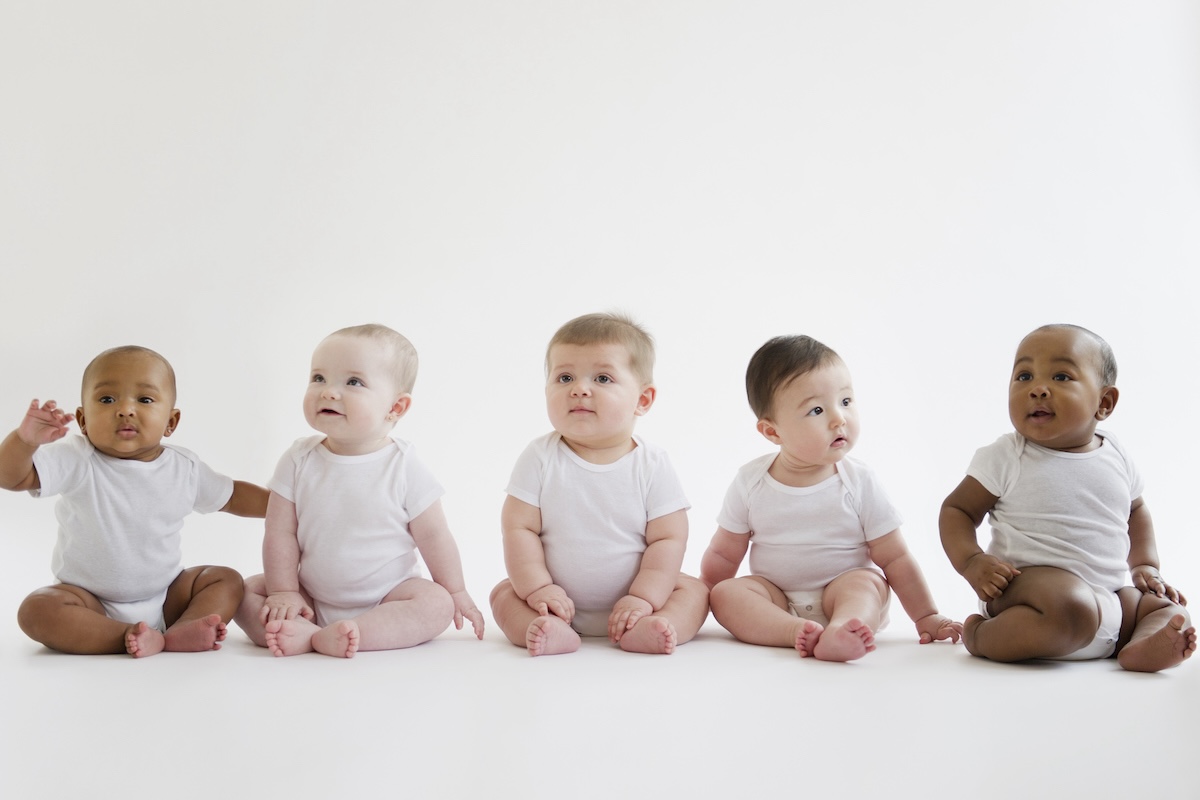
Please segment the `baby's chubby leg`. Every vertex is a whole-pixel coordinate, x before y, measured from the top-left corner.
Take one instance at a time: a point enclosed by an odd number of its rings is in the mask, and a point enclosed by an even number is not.
[[[814,642],[810,642],[812,655],[821,660],[844,662],[860,658],[875,649],[874,634],[880,625],[890,590],[883,576],[873,570],[855,569],[837,577],[826,586],[822,599],[823,609],[829,623]]]
[[[82,588],[65,583],[36,590],[23,601],[18,612],[18,624],[30,638],[56,651],[72,654],[119,654],[127,652],[127,635],[134,631],[135,625],[114,620],[108,617],[102,604],[96,597]],[[145,655],[152,654],[149,646]],[[161,639],[162,633],[154,631]]]
[[[566,620],[552,614],[540,615],[516,594],[509,580],[505,579],[494,588],[489,598],[493,618],[512,644],[526,648],[531,656],[552,655],[574,652],[581,646],[581,638]]]
[[[802,656],[812,655],[812,650],[824,629],[817,623],[797,617],[790,612],[786,594],[769,581],[759,576],[744,576],[723,581],[714,586],[709,598],[714,616],[720,624],[741,641],[759,645],[796,648]]]
[[[358,650],[379,650],[407,648],[429,641],[444,631],[453,622],[454,602],[447,590],[438,584],[422,578],[410,578],[392,589],[378,606],[354,618],[359,633]],[[316,640],[313,645],[319,650],[320,641]],[[342,636],[350,636],[350,631],[343,631]]]
[[[677,645],[692,640],[709,614],[709,593],[704,584],[696,578],[681,574],[677,580],[675,588],[661,609],[637,620],[633,627],[623,633],[618,643],[624,651],[651,654],[672,654]]]
[[[243,599],[244,590],[242,576],[232,568],[217,566],[200,566],[183,570],[169,586],[163,609],[167,629],[164,635],[164,650],[181,652],[196,652],[219,649],[227,633],[227,624],[233,617]]]
[[[1123,612],[1122,635],[1118,644],[1117,659],[1122,668],[1133,671],[1154,672],[1176,666],[1192,656],[1197,648],[1197,636],[1186,608],[1163,597],[1143,593],[1131,586],[1119,591]]]
[[[1074,653],[1092,642],[1100,625],[1100,613],[1095,592],[1092,587],[1074,574],[1054,567],[1030,566],[1014,577],[1002,594],[989,602],[990,620],[974,614],[964,622],[963,641],[968,651],[974,655],[1002,662],[1009,662],[1037,658],[1058,658]]]

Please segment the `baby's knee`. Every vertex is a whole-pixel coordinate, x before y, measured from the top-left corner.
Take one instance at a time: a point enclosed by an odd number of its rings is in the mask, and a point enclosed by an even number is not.
[[[1057,620],[1065,640],[1072,643],[1076,643],[1081,647],[1091,642],[1100,626],[1101,620],[1101,610],[1094,592],[1090,591],[1070,591],[1055,595],[1047,601],[1042,610],[1047,617]]]
[[[504,579],[494,587],[489,596],[489,605],[494,608],[499,600],[509,596],[516,597],[515,592],[509,579]]]

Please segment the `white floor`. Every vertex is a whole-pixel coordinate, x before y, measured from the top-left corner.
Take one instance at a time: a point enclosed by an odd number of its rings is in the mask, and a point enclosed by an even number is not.
[[[482,643],[453,629],[433,642],[407,651],[366,653],[346,662],[314,655],[278,660],[250,644],[235,627],[222,652],[162,655],[148,659],[63,656],[25,640],[7,611],[0,626],[0,669],[5,677],[0,713],[0,797],[23,798],[81,795],[89,797],[348,796],[476,797],[485,795],[547,797],[805,796],[815,790],[859,798],[899,790],[927,797],[1197,797],[1188,766],[1197,749],[1193,722],[1200,695],[1200,665],[1190,664],[1160,675],[1123,674],[1113,662],[1004,666],[973,659],[959,645],[918,646],[902,619],[883,633],[878,651],[852,665],[836,665],[798,659],[793,652],[738,644],[711,620],[698,638],[669,657],[634,656],[592,640],[574,655],[534,659],[506,643],[493,625]],[[1,569],[3,608],[14,610],[49,553],[47,538],[18,535]],[[4,503],[8,528],[20,503]]]

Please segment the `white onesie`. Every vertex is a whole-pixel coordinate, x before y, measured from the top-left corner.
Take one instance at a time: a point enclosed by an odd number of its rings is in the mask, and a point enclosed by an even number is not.
[[[749,565],[751,574],[765,578],[784,592],[817,592],[846,571],[863,568],[880,571],[870,558],[867,543],[899,528],[901,519],[872,471],[859,460],[847,456],[835,465],[836,473],[821,483],[806,487],[789,487],[772,478],[768,471],[777,454],[770,453],[743,465],[729,488],[717,523],[729,533],[750,535]]]
[[[321,444],[325,437],[318,435],[298,439],[281,458],[268,488],[296,506],[300,550],[299,581],[313,600],[319,626],[352,617],[376,606],[395,586],[421,574],[415,544],[408,525],[443,495],[443,489],[407,442],[393,439],[386,448],[362,456],[337,456]]]
[[[58,581],[83,588],[102,601],[113,617],[125,622],[146,621],[161,629],[161,619],[147,619],[145,608],[160,608],[168,587],[182,570],[181,530],[186,516],[193,511],[208,513],[222,509],[233,493],[233,480],[210,469],[191,451],[165,443],[163,452],[151,462],[114,458],[98,452],[84,435],[73,435],[57,444],[38,448],[33,458],[41,489],[30,493],[43,497],[62,495],[54,507],[60,528],[52,559],[52,572]],[[125,604],[131,604],[137,619],[123,619],[119,609]]]
[[[690,507],[666,452],[634,435],[635,449],[611,464],[592,464],[575,454],[555,431],[533,441],[519,457],[506,490],[509,495],[540,509],[542,526],[541,539],[550,575],[574,602],[577,612],[572,624],[579,633],[598,637],[607,633],[607,619],[617,601],[626,595],[640,568],[642,555],[646,548],[645,532],[648,521]]]

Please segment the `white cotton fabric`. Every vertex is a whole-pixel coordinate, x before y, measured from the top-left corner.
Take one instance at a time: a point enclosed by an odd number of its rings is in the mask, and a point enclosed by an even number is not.
[[[989,514],[992,535],[987,552],[1020,568],[1037,565],[1054,566],[1074,573],[1093,586],[1113,592],[1127,584],[1129,541],[1128,526],[1132,502],[1143,493],[1142,477],[1119,443],[1111,435],[1097,430],[1103,445],[1086,453],[1070,453],[1043,448],[1012,431],[977,451],[966,473],[999,499]]]
[[[96,450],[85,436],[74,434],[61,442],[39,448],[32,457],[41,488],[31,493],[40,497],[61,496],[54,506],[60,529],[52,557],[52,572],[58,581],[83,588],[101,600],[116,603],[132,603],[160,597],[182,570],[181,532],[185,518],[190,512],[208,513],[222,509],[233,493],[233,480],[210,469],[190,450],[164,443],[164,451],[151,462],[110,457]]]
[[[646,545],[646,528],[649,521],[689,507],[684,491],[665,451],[634,435],[635,449],[613,463],[601,465],[589,463],[571,450],[556,431],[534,440],[519,457],[506,490],[508,494],[541,510],[541,540],[550,576],[574,602],[577,613],[574,625],[584,635],[604,635],[607,618],[616,602],[627,593],[639,570]]]
[[[391,590],[404,581],[420,575],[417,549],[408,526],[445,493],[442,487],[419,458],[410,443],[393,438],[388,446],[369,454],[353,456],[336,455],[321,444],[325,437],[318,435],[298,439],[280,459],[268,488],[296,506],[300,550],[299,580],[316,604],[321,624],[354,616],[377,605]]]
[[[767,472],[777,455],[772,452],[742,466],[728,490],[717,523],[729,533],[750,535],[749,564],[750,573],[764,578],[785,592],[811,592],[823,589],[837,576],[854,569],[870,569],[883,574],[870,558],[867,543],[898,529],[902,521],[873,472],[864,463],[848,456],[835,464],[835,475],[810,487],[793,487],[782,484]]]

